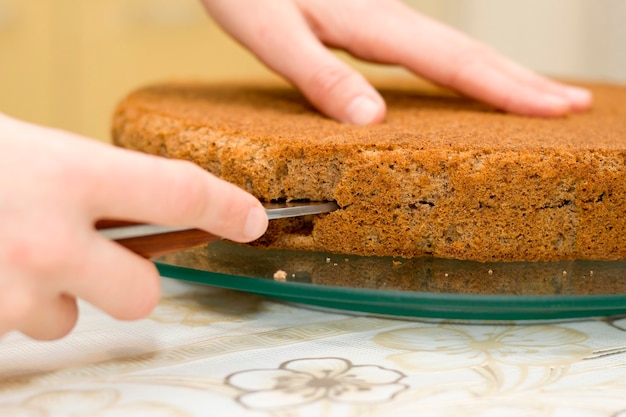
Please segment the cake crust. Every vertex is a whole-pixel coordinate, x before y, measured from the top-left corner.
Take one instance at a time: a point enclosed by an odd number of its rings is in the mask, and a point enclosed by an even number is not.
[[[318,114],[297,91],[285,85],[172,83],[147,87],[131,93],[116,109],[113,121],[113,140],[116,145],[166,157],[189,160],[265,200],[336,200],[342,209],[326,215],[272,221],[268,233],[254,244],[265,247],[369,255],[411,257],[427,256],[484,261],[539,261],[583,259],[613,260],[626,258],[626,113],[626,87],[603,84],[585,85],[593,90],[596,103],[591,111],[557,119],[530,118],[501,113],[483,105],[417,82],[387,82],[378,86],[388,105],[387,120],[381,125],[364,127],[341,124]]]

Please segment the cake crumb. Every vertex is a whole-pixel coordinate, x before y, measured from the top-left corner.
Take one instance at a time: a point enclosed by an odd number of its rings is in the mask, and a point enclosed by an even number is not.
[[[493,270],[489,269],[488,272],[489,275],[493,275]]]
[[[273,276],[274,280],[279,281],[286,281],[287,276],[287,272],[282,270],[279,270],[275,272]]]
[[[592,269],[590,272],[590,276],[593,276],[594,272]]]
[[[398,266],[402,264],[402,262],[400,261],[394,261],[396,260],[392,261],[393,265],[394,266]]]
[[[567,275],[567,271],[564,270],[562,273],[563,276],[566,276]]]
[[[326,263],[330,263],[331,261],[331,260],[328,256],[326,259]]]

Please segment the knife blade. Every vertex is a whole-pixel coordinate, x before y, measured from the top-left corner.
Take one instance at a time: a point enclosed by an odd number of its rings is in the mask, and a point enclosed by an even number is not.
[[[111,220],[104,220],[96,223],[96,228],[101,235],[120,244],[130,250],[146,258],[157,256],[197,246],[221,239],[220,237],[202,230],[188,227],[170,226]],[[325,213],[332,212],[340,207],[334,202],[272,202],[263,204],[269,220]]]

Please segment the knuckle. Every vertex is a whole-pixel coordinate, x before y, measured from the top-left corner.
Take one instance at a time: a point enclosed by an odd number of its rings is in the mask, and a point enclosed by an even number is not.
[[[172,181],[168,198],[171,202],[169,206],[171,217],[180,224],[191,225],[202,228],[212,233],[231,238],[240,236],[249,211],[253,200],[241,189],[216,177],[212,177],[207,181],[209,174],[194,164],[184,163],[183,168],[177,178]]]
[[[51,158],[41,162],[39,169],[49,184],[54,184],[66,191],[71,190],[62,194],[63,199],[74,198],[83,198],[88,197],[99,192],[98,182],[101,181],[101,176],[97,175],[93,164],[87,164],[83,161],[77,159],[77,157],[72,155],[62,155],[56,158]]]
[[[169,207],[172,214],[182,222],[194,221],[201,218],[205,215],[208,204],[208,192],[205,179],[199,173],[206,174],[197,166],[189,162],[180,161],[178,173],[172,180],[169,191]]]
[[[214,208],[212,215],[211,222],[214,229],[213,232],[222,235],[233,235],[232,230],[238,228],[232,226],[239,226],[244,224],[249,208],[248,204],[242,204],[241,197],[234,187],[227,187],[222,193],[220,197],[219,202]]]
[[[311,99],[315,102],[319,102],[323,97],[330,96],[336,96],[335,92],[340,92],[345,84],[349,84],[353,76],[353,72],[341,65],[325,65],[312,72],[312,74],[306,82],[311,95]]]
[[[40,233],[24,236],[13,241],[8,251],[8,257],[9,263],[18,270],[24,271],[32,276],[37,277],[56,275],[72,267],[73,263],[80,258],[77,248],[76,238],[66,228],[58,227],[47,227],[43,226],[38,229]]]
[[[448,63],[449,72],[443,83],[448,86],[455,86],[467,81],[466,78],[472,73],[476,66],[482,66],[492,52],[488,47],[483,45],[473,43],[468,45],[452,55]]]
[[[214,182],[208,184],[206,179],[209,174],[194,164],[185,163],[183,170],[189,170],[188,174],[183,174],[175,180],[171,191],[172,213],[179,218],[181,223],[193,224],[207,229],[211,232],[220,234],[232,229],[231,225],[235,222],[242,223],[249,209],[248,205],[242,190],[217,178],[213,178]]]
[[[517,98],[514,94],[508,91],[502,93],[501,97],[499,98],[499,102],[498,107],[504,111],[513,112],[517,112],[524,113],[524,109],[520,105]]]

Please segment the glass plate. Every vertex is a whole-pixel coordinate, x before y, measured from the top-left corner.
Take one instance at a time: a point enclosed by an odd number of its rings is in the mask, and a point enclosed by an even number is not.
[[[260,249],[224,242],[215,242],[207,246],[178,252],[154,260],[162,276],[192,282],[255,293],[287,301],[331,309],[398,317],[494,320],[537,320],[626,314],[626,261],[585,261],[486,263],[428,258],[411,259],[352,256],[315,252],[283,251]]]

